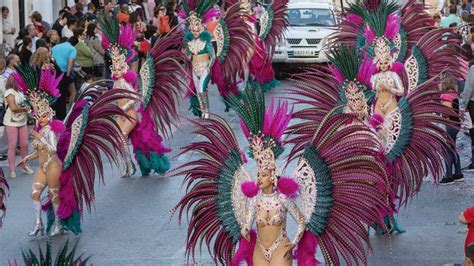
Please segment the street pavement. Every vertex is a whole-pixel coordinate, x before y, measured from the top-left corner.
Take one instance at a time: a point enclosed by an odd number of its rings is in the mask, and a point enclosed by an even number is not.
[[[118,169],[107,166],[105,185],[97,189],[95,206],[92,213],[84,213],[82,228],[84,232],[79,236],[69,235],[53,238],[52,242],[55,249],[67,240],[74,243],[79,240],[78,251],[92,256],[91,261],[94,265],[188,265],[184,259],[185,245],[186,223],[178,224],[176,215],[171,217],[170,212],[183,194],[182,177],[153,176],[140,178],[137,173],[133,178],[121,179]],[[466,231],[465,226],[458,222],[459,213],[473,203],[474,174],[467,174],[465,182],[443,187],[434,186],[429,180],[425,182],[417,198],[406,208],[401,210],[398,217],[401,224],[407,232],[403,234],[380,237],[371,234],[372,249],[368,265],[440,265],[452,263],[463,263],[463,245]],[[21,261],[21,250],[29,248],[37,250],[39,244],[44,244],[47,238],[29,238],[26,233],[33,227],[33,215],[29,197],[32,183],[32,176],[26,176],[18,172],[18,178],[14,180],[9,179],[11,194],[7,201],[8,209],[4,225],[0,232],[0,265],[7,265],[9,260],[16,258]],[[175,157],[179,149],[194,140],[189,124],[183,119],[174,132],[169,144],[173,149],[171,162],[174,167],[190,160],[190,155]],[[224,105],[216,94],[216,89],[211,87],[211,111],[225,117],[236,131],[241,145],[245,145],[245,137],[240,133],[237,115],[233,112],[223,113]],[[458,141],[459,149],[464,166],[470,158],[470,143],[464,135],[460,134]],[[198,253],[196,259],[197,265],[213,265],[206,248],[202,248],[202,256]],[[285,83],[268,94],[267,101],[271,96],[280,97],[282,90],[289,85]],[[188,103],[183,100],[182,111],[183,116],[189,116]],[[289,234],[293,236],[296,226],[290,217]],[[250,172],[255,173],[255,166],[250,166]],[[0,164],[6,170],[6,160]],[[322,254],[318,251],[318,259],[322,261]],[[31,165],[37,168],[37,161]]]

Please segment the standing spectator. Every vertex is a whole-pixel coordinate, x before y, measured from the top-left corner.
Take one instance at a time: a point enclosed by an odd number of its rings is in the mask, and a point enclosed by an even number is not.
[[[93,3],[89,3],[87,6],[87,11],[85,15],[84,16],[86,21],[90,22],[93,21],[93,22],[97,20],[97,16],[95,14],[96,8],[94,4]]]
[[[3,161],[7,159],[7,149],[8,145],[7,144],[6,133],[5,128],[3,124],[3,116],[6,110],[6,107],[4,97],[6,89],[5,90],[7,78],[5,74],[5,71],[7,67],[6,62],[5,60],[0,58],[0,127],[1,131],[0,140],[0,161]]]
[[[464,89],[461,95],[460,104],[459,106],[461,111],[468,111],[472,121],[474,118],[474,66],[471,65],[465,83]],[[468,172],[474,170],[474,128],[469,129],[471,141],[471,163],[466,167],[461,170]]]
[[[76,89],[74,83],[73,73],[74,63],[77,56],[77,52],[74,46],[78,43],[77,38],[72,37],[66,41],[56,45],[52,49],[52,55],[56,63],[64,75],[59,86],[60,88],[61,95],[55,103],[54,109],[55,107],[56,115],[57,119],[62,120],[66,117],[67,111],[67,100],[68,95],[71,105],[74,101],[76,96]]]
[[[7,89],[4,96],[7,104],[7,107],[4,119],[4,124],[6,129],[8,142],[8,160],[10,172],[10,178],[16,178],[15,167],[16,148],[18,143],[20,144],[20,153],[22,158],[25,158],[28,154],[28,138],[27,115],[29,108],[21,105],[25,102],[25,96],[20,92],[13,89],[14,80],[12,76],[10,76],[7,82],[6,87]],[[32,174],[33,170],[27,165],[20,169],[27,174]]]
[[[92,23],[91,23],[87,26],[86,37],[85,42],[90,49],[93,55],[94,67],[94,74],[98,77],[102,76],[103,74],[104,60],[104,56],[105,52],[98,37],[98,29],[96,24]]]
[[[456,23],[456,25],[460,25],[461,23],[461,21],[459,17],[457,16],[456,11],[456,7],[454,6],[449,9],[449,14],[447,17],[443,17],[441,20],[440,25],[441,28],[448,28],[451,24]]]
[[[29,65],[32,54],[33,54],[31,50],[32,50],[33,45],[32,40],[30,37],[25,37],[23,40],[23,44],[20,50],[19,54],[20,60],[22,64]]]
[[[128,23],[130,19],[129,9],[128,5],[124,4],[125,5],[121,5],[120,10],[120,11],[117,16],[118,21],[120,24],[124,23]]]
[[[79,2],[79,3],[76,4],[76,13],[73,15],[78,19],[76,20],[81,20],[84,16],[83,10],[84,8],[83,4]]]
[[[16,31],[16,29],[13,25],[8,19],[9,11],[8,7],[4,6],[2,6],[2,23],[3,39],[4,43],[8,44],[11,48],[13,48],[15,44],[14,43],[14,39],[13,37]]]
[[[113,15],[117,15],[118,13],[118,12],[115,8],[115,1],[113,0],[104,0],[104,12],[107,14]]]
[[[472,5],[473,7],[472,2],[474,0],[467,0],[467,2],[465,4],[464,10],[462,10],[468,12],[468,14],[471,14],[472,10]]]
[[[68,13],[63,9],[59,11],[59,15],[58,18],[54,23],[52,27],[52,29],[56,30],[59,35],[60,39],[62,36],[62,31],[65,26],[67,23],[67,17]]]
[[[158,28],[158,32],[160,36],[161,35],[170,32],[169,17],[167,14],[166,7],[163,5],[159,5],[155,11],[155,15],[153,19],[153,25]]]
[[[77,15],[75,14],[79,11],[83,11],[80,9],[79,9],[77,5],[80,4],[80,0],[74,0],[74,5],[70,7],[70,14],[75,15]]]
[[[137,0],[131,0],[130,9],[131,13],[135,12],[140,9],[140,12],[144,12],[141,10],[142,8],[138,3],[137,5]],[[143,20],[143,15],[142,18]]]
[[[456,145],[455,145],[459,129],[452,127],[448,126],[446,130],[448,134],[454,142],[454,146],[451,151],[447,162],[445,163],[446,167],[446,175],[440,182],[441,185],[451,184],[457,181],[464,181],[464,177],[461,170],[459,155],[456,150]],[[459,114],[459,105],[457,85],[453,77],[448,75],[449,76],[445,77],[441,85],[442,94],[441,97],[441,103],[445,106],[450,108],[455,112],[453,113]],[[450,116],[447,118],[457,124],[461,123],[459,117],[455,116]],[[454,176],[453,173],[453,165],[454,167]]]
[[[44,47],[39,47],[35,52],[32,58],[31,62],[31,66],[35,68],[44,69],[54,68],[51,61],[51,55],[50,51],[46,48]]]
[[[447,38],[448,44],[452,44],[455,48],[457,52],[460,52],[460,48],[463,37],[462,36],[459,32],[459,29],[456,23],[453,23],[449,25],[451,32],[448,36]]]
[[[463,11],[461,15],[461,23],[459,28],[462,36],[462,44],[470,44],[471,42],[471,37],[470,26],[468,22],[469,17],[469,13],[467,11]]]
[[[66,25],[63,27],[61,35],[62,37],[68,39],[74,35],[73,32],[73,31],[76,26],[77,21],[76,17],[72,15],[68,15]]]
[[[10,54],[7,56],[6,63],[7,67],[3,75],[7,80],[11,74],[12,73],[15,71],[15,65],[16,67],[19,63],[20,65],[20,59],[18,55],[14,54]]]
[[[147,19],[151,24],[154,16],[155,10],[156,5],[157,7],[157,2],[156,4],[155,0],[148,0],[147,5],[146,11],[147,15]]]
[[[433,22],[432,26],[435,27],[440,27],[441,17],[439,14],[434,14],[433,17]]]
[[[47,36],[49,39],[50,48],[59,43],[60,41],[60,37],[57,31],[53,29],[47,32]]]
[[[41,33],[41,37],[46,34],[47,31],[52,28],[51,27],[50,24],[42,19],[42,15],[37,11],[35,11],[31,14],[30,18],[32,23],[35,28],[37,35],[40,33]]]
[[[86,36],[85,32],[83,28],[76,28],[74,31],[74,36],[78,39],[78,43],[75,46],[77,52],[76,63],[80,64],[83,71],[87,73],[88,74],[93,74],[94,59],[93,55],[90,48],[89,48],[85,42]]]

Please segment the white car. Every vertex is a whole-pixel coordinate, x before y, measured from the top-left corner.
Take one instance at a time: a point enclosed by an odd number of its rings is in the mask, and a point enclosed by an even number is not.
[[[316,1],[294,2],[290,1],[288,8],[288,14],[290,25],[285,35],[285,40],[281,43],[277,44],[273,59],[273,63],[293,63],[298,64],[323,63],[328,61],[324,48],[329,35],[334,32],[333,26],[335,25],[336,21],[332,10],[332,6],[329,1]]]

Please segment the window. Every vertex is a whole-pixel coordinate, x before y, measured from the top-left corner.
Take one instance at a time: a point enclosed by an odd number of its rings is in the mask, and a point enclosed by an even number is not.
[[[327,9],[300,8],[296,9],[288,9],[288,14],[291,27],[292,26],[330,26],[335,25],[335,20],[331,10]]]

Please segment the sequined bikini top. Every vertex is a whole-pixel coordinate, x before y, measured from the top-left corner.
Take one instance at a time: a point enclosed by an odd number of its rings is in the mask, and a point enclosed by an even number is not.
[[[262,226],[269,225],[278,226],[282,225],[285,221],[286,215],[287,210],[283,203],[283,202],[280,198],[278,193],[268,194],[259,194],[256,203],[256,221],[257,225]],[[270,218],[266,216],[270,215]],[[273,215],[270,214],[276,213]]]

